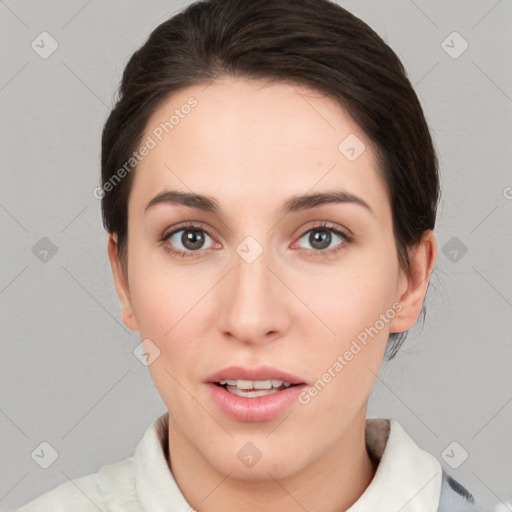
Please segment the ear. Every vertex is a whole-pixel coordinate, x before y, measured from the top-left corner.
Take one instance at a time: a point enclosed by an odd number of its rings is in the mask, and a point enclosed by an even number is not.
[[[112,270],[115,287],[121,304],[122,312],[122,321],[128,328],[134,331],[138,331],[139,330],[137,322],[130,300],[130,294],[127,276],[120,259],[119,249],[117,241],[117,233],[109,234],[108,241],[108,254]]]
[[[396,301],[400,303],[402,307],[390,323],[390,333],[394,333],[403,332],[411,328],[416,322],[420,314],[435,261],[437,252],[437,246],[435,236],[432,230],[428,230],[423,233],[421,240],[409,251],[409,258],[410,264],[408,269],[401,272],[397,289],[397,294]]]

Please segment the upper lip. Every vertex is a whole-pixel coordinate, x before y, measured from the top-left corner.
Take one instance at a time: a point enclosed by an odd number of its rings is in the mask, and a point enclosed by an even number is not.
[[[212,374],[205,379],[205,383],[217,383],[223,380],[245,380],[252,381],[275,380],[280,380],[292,384],[304,384],[304,381],[298,377],[274,367],[268,366],[250,367],[234,366],[230,366]]]

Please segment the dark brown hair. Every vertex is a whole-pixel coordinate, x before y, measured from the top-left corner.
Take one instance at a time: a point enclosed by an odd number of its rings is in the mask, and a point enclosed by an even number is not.
[[[134,53],[125,68],[119,90],[119,97],[104,126],[102,137],[102,211],[104,227],[109,233],[117,233],[120,256],[126,266],[127,221],[128,202],[133,176],[126,164],[141,142],[149,117],[170,94],[188,86],[210,82],[220,75],[286,82],[306,86],[336,100],[352,117],[374,143],[379,157],[379,170],[385,178],[390,198],[398,257],[403,269],[409,265],[407,250],[419,241],[424,231],[434,228],[439,192],[438,165],[434,147],[421,106],[399,58],[368,25],[335,3],[328,0],[205,0],[194,3],[156,28],[141,48]],[[395,355],[406,334],[390,335],[387,353],[389,360]],[[119,180],[121,167],[126,170]]]

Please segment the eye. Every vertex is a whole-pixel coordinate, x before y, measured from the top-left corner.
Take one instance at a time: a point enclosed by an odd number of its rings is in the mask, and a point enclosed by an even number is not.
[[[300,237],[299,241],[304,240],[313,248],[308,251],[315,255],[324,254],[331,254],[338,251],[351,241],[349,235],[338,228],[330,226],[324,223],[307,231]],[[335,244],[337,240],[339,244]]]
[[[163,235],[160,241],[164,243],[165,250],[171,254],[183,257],[195,257],[200,255],[201,250],[220,246],[220,244],[216,244],[212,238],[201,226],[191,223],[187,223]],[[321,225],[313,227],[307,231],[299,238],[298,242],[304,239],[312,248],[307,251],[314,255],[326,255],[334,253],[343,248],[343,247],[352,240],[349,234],[338,228],[322,223]],[[205,247],[206,240],[210,238],[210,245]]]
[[[210,248],[216,244],[212,243],[209,247],[204,247],[206,241],[209,239],[213,242],[213,240],[207,232],[199,226],[194,224],[186,224],[164,235],[161,240],[164,244],[165,249],[172,254],[178,255],[184,257],[195,256],[200,250]]]

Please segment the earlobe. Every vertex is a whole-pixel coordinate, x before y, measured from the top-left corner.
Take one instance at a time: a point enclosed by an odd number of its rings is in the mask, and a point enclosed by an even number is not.
[[[390,333],[394,333],[403,332],[413,327],[419,317],[426,293],[432,270],[435,262],[437,250],[435,236],[432,229],[424,232],[419,242],[410,250],[409,255],[410,264],[408,269],[403,271],[397,289],[397,294],[396,301],[400,303],[402,307],[400,311],[390,323]]]
[[[117,234],[108,234],[108,254],[112,269],[114,282],[118,297],[120,301],[122,310],[122,321],[128,328],[134,331],[138,331],[139,330],[136,318],[131,304],[128,280],[125,270],[121,262],[117,240]]]

